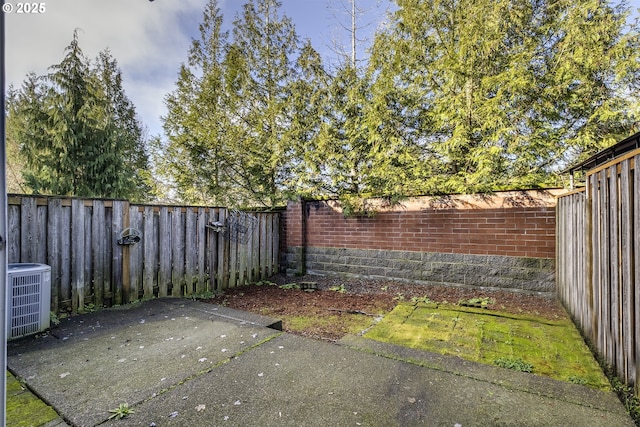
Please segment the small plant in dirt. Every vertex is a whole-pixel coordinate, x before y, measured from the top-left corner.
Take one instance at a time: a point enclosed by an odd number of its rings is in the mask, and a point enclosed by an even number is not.
[[[210,291],[202,291],[204,292],[200,292],[192,294],[191,297],[193,300],[206,299],[211,299],[215,294],[214,292]]]
[[[608,366],[606,370],[612,387],[624,405],[627,411],[633,419],[637,427],[640,426],[640,399],[635,395],[633,387],[627,386],[613,373],[613,369]]]
[[[533,365],[520,359],[502,358],[494,360],[494,364],[501,367],[513,370],[520,372],[524,372],[531,373],[533,370]]]
[[[85,304],[82,310],[82,312],[86,313],[90,313],[94,312],[98,310],[96,306],[92,303],[88,303],[90,304]]]
[[[261,280],[257,282],[256,281],[255,286],[276,286],[276,283],[274,283],[268,280]]]
[[[398,293],[393,299],[397,301],[404,301],[405,299],[405,298],[404,294],[400,293]]]
[[[134,413],[135,411],[129,407],[127,403],[121,403],[117,409],[110,410],[109,412],[113,414],[109,417],[110,421],[112,419],[122,419]]]
[[[300,285],[299,285],[296,283],[287,283],[289,284],[280,285],[279,288],[282,289],[287,290],[296,289],[300,289]]]
[[[56,314],[55,312],[51,311],[50,314],[50,323],[54,325],[59,325],[60,323],[60,319]]]
[[[343,293],[343,294],[347,292],[347,290],[344,284],[342,284],[338,286],[333,286],[328,289],[331,291],[337,292],[339,293]]]
[[[574,384],[585,385],[587,384],[587,380],[584,378],[578,376],[572,375],[567,378],[567,380],[570,382]]]

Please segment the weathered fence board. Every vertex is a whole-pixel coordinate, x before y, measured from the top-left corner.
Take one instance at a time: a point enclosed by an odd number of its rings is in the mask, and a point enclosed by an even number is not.
[[[557,287],[559,297],[582,329],[585,335],[608,364],[614,367],[617,375],[628,384],[636,386],[636,393],[640,390],[638,382],[640,375],[640,196],[640,150],[631,153],[588,172],[585,191],[567,194],[558,200],[557,217],[558,236],[557,259]]]
[[[143,298],[171,296],[188,296],[213,292],[258,281],[278,271],[278,245],[279,213],[241,213],[255,223],[255,227],[243,227],[233,230],[216,230],[208,225],[216,221],[224,225],[237,213],[222,208],[134,205],[126,201],[17,195],[10,195],[8,210],[9,235],[7,245],[10,262],[42,262],[52,266],[51,311],[82,311],[89,303],[99,307],[127,303]],[[138,230],[143,237],[139,243],[125,246],[117,242],[126,228]],[[244,232],[249,233],[246,239],[237,237]]]

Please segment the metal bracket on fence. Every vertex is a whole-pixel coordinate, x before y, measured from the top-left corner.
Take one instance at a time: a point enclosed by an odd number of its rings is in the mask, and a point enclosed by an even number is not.
[[[142,238],[142,233],[138,230],[134,228],[126,228],[121,232],[117,243],[121,245],[133,245],[140,242]]]
[[[222,223],[218,221],[213,222],[213,221],[206,224],[206,227],[212,230],[217,233],[224,232],[225,232],[226,228],[223,223]]]

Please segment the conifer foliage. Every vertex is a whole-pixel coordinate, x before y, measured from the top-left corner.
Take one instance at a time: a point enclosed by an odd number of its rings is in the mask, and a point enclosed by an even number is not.
[[[595,0],[397,0],[395,11],[376,35],[366,66],[346,62],[329,71],[309,42],[299,43],[293,23],[279,11],[281,4],[276,0],[248,0],[229,33],[222,33],[222,19],[216,0],[209,0],[198,40],[194,40],[187,64],[181,68],[175,90],[166,97],[165,142],[167,179],[175,183],[177,194],[191,201],[237,205],[274,206],[293,196],[338,197],[355,211],[362,210],[368,197],[380,197],[393,201],[407,195],[481,192],[555,186],[561,169],[633,133],[638,120],[638,84],[640,80],[640,42],[637,23],[628,20],[628,5]]]
[[[151,176],[145,176],[147,165],[143,129],[136,117],[135,109],[123,90],[121,73],[115,60],[108,51],[102,51],[94,65],[82,54],[76,30],[61,63],[51,66],[49,75],[39,76],[30,73],[20,90],[11,90],[7,103],[7,137],[17,145],[24,160],[22,171],[25,186],[35,193],[92,197],[124,198],[139,200],[147,199],[151,184]]]

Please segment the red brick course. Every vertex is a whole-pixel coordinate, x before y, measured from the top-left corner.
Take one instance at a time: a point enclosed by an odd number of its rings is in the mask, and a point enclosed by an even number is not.
[[[472,196],[459,196],[442,209],[433,203],[433,198],[417,198],[395,209],[379,211],[374,217],[344,217],[337,201],[318,201],[290,202],[284,214],[285,232],[283,247],[323,247],[361,249],[374,249],[524,257],[537,258],[555,258],[556,228],[555,199],[550,195],[532,197],[530,193],[525,193],[527,202],[514,205],[505,202],[515,193],[498,193],[488,201],[470,202]]]

